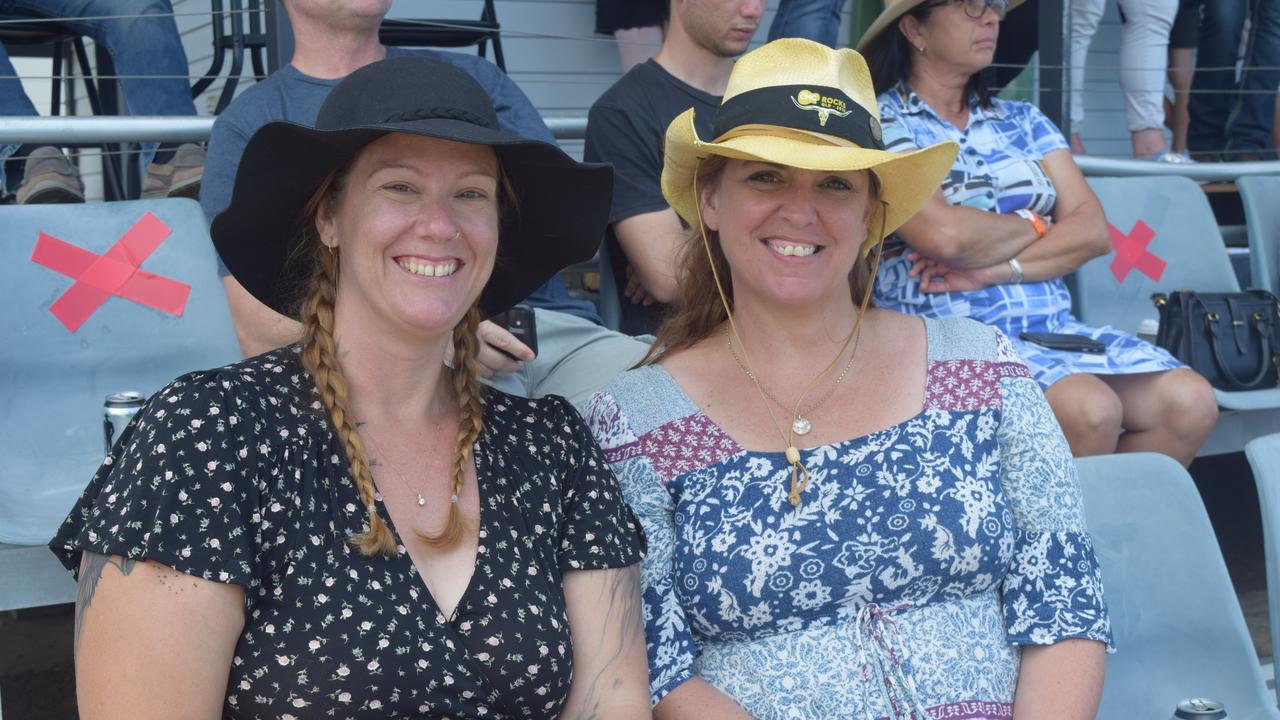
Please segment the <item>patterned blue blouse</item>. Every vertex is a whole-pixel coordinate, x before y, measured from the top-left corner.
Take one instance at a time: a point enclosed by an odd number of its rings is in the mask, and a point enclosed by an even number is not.
[[[789,467],[781,452],[746,451],[694,405],[663,367],[650,365],[626,373],[592,400],[587,417],[647,534],[650,552],[641,566],[652,703],[696,675],[728,694],[756,718],[900,718],[928,708],[933,718],[1011,718],[1022,644],[1048,644],[1075,637],[1111,642],[1097,563],[1082,514],[1074,462],[1043,396],[1007,338],[970,320],[927,320],[928,372],[924,406],[916,416],[872,434],[801,451],[812,478],[799,508],[788,503]]]
[[[1000,285],[972,292],[921,293],[918,280],[907,276],[911,265],[903,254],[884,261],[876,278],[875,295],[878,305],[907,313],[934,317],[967,316],[1001,329],[1012,341],[1043,389],[1073,373],[1122,374],[1162,371],[1184,366],[1164,350],[1109,326],[1086,326],[1071,315],[1071,298],[1063,279]],[[994,99],[989,109],[972,102],[968,124],[963,131],[940,116],[911,90],[901,83],[878,97],[886,149],[907,153],[948,139],[961,146],[951,173],[942,183],[942,193],[949,204],[1005,214],[1024,208],[1051,218],[1057,198],[1054,186],[1041,163],[1048,153],[1068,147],[1062,133],[1033,104]],[[1050,332],[1090,336],[1108,346],[1105,354],[1086,354],[1051,350],[1017,339],[1020,332]],[[895,236],[886,243],[886,253],[904,249],[904,243]]]

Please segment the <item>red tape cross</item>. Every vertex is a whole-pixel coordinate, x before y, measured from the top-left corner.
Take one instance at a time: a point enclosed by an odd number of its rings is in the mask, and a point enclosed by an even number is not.
[[[1108,222],[1108,227],[1115,254],[1109,268],[1120,284],[1125,281],[1131,270],[1135,268],[1156,282],[1160,280],[1167,266],[1167,262],[1146,249],[1155,237],[1156,234],[1144,221],[1139,220],[1127,235]]]
[[[62,322],[73,333],[113,295],[181,317],[192,286],[140,269],[140,265],[170,235],[171,229],[148,211],[101,256],[42,232],[33,251],[32,261],[76,280],[74,284],[50,306],[50,312]]]

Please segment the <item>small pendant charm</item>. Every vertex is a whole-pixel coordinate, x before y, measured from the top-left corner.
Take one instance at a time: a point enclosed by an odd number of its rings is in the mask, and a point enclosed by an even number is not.
[[[792,423],[792,430],[798,435],[807,435],[812,429],[811,423],[805,418],[797,416]]]
[[[426,498],[421,493],[417,493],[417,505],[421,507],[426,505]]]

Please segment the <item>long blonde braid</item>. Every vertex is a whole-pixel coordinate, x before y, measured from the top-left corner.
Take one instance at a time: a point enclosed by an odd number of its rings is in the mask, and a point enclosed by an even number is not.
[[[446,524],[439,534],[433,536],[419,531],[418,536],[428,545],[439,548],[449,547],[457,543],[472,528],[460,511],[460,498],[472,457],[472,449],[483,428],[483,406],[481,401],[482,387],[478,378],[477,349],[477,331],[480,320],[479,305],[473,305],[463,320],[454,327],[452,338],[454,345],[453,366],[450,372],[452,385],[459,407],[459,427],[451,467],[451,503]]]
[[[337,253],[316,242],[316,258],[310,291],[300,311],[303,328],[301,359],[303,366],[313,377],[319,394],[344,449],[359,496],[367,511],[369,526],[368,531],[354,535],[347,540],[365,556],[381,555],[394,556],[398,554],[395,539],[389,527],[376,510],[374,482],[364,445],[357,431],[356,423],[349,410],[348,386],[337,358],[336,345],[333,334],[334,310],[338,272]]]

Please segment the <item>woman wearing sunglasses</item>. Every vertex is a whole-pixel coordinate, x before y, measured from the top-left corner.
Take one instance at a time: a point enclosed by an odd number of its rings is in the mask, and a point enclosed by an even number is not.
[[[860,41],[879,95],[886,149],[905,153],[949,139],[961,146],[954,165],[934,197],[888,241],[875,287],[877,305],[928,317],[967,316],[1001,329],[1013,342],[1046,395],[1075,456],[1137,451],[1161,452],[1188,465],[1217,420],[1217,405],[1209,383],[1159,348],[1113,328],[1084,325],[1071,315],[1072,299],[1062,277],[1112,248],[1102,208],[1070,154],[1063,134],[1032,104],[993,98],[982,78],[991,63],[1004,13],[1019,0],[891,0]]]

